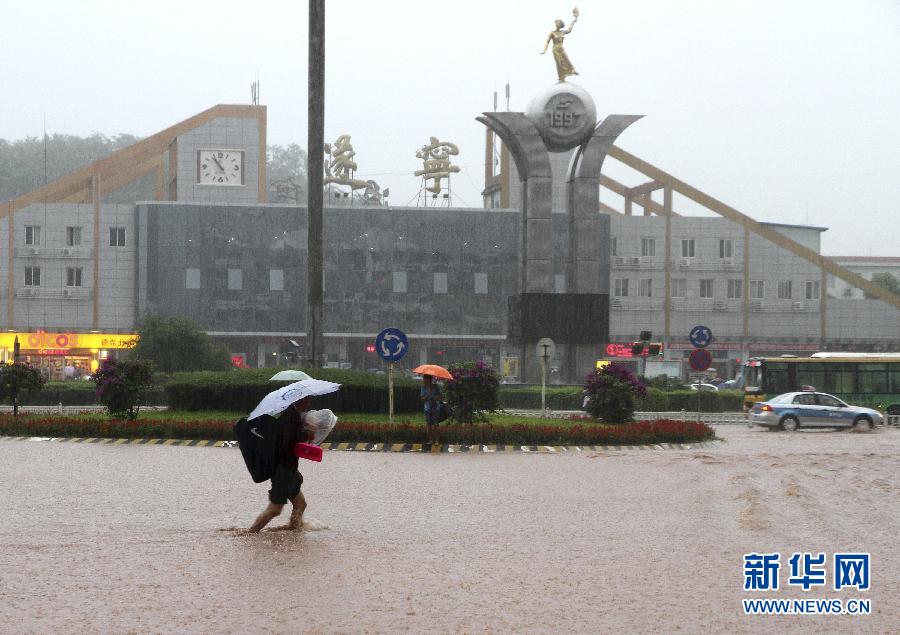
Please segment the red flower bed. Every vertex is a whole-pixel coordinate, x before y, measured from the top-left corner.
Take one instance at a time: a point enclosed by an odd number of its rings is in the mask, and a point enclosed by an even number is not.
[[[708,425],[694,422],[662,420],[643,421],[615,426],[586,425],[579,423],[569,426],[546,426],[522,424],[501,425],[491,424],[454,424],[439,426],[441,443],[468,445],[638,445],[660,443],[691,443],[713,438],[715,433]],[[48,437],[154,438],[234,440],[233,421],[213,420],[152,420],[120,421],[101,416],[95,418],[40,415],[22,415],[18,417],[2,414],[0,418],[0,435]],[[406,423],[388,424],[339,421],[326,441],[334,442],[391,443],[426,443],[426,433],[423,425]]]

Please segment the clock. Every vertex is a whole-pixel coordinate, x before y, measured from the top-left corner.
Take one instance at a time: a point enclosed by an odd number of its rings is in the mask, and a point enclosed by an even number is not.
[[[239,150],[211,149],[200,149],[198,153],[198,183],[209,185],[243,185],[243,151]]]

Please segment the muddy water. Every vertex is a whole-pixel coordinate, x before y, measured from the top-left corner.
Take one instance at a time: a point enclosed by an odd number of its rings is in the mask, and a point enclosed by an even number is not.
[[[696,450],[586,452],[578,455],[432,455],[329,452],[321,464],[302,462],[313,532],[241,535],[222,529],[248,525],[265,505],[266,485],[253,485],[235,449],[146,446],[105,446],[33,441],[0,441],[0,627],[3,632],[535,632],[785,632],[897,632],[900,615],[900,429],[870,433],[778,433],[723,426],[724,444]],[[872,552],[872,615],[865,617],[746,617],[742,611],[742,555],[751,551],[842,551]],[[772,597],[858,597],[857,592],[804,591],[787,587]]]

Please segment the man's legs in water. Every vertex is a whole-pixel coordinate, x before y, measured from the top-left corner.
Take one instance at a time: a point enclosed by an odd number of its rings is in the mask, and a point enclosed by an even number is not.
[[[247,531],[250,533],[257,533],[273,519],[279,515],[285,505],[270,502],[262,513],[257,518],[251,527]]]
[[[285,530],[302,530],[302,517],[307,505],[301,490],[291,501],[292,505],[292,510],[288,524],[273,528],[272,531]]]

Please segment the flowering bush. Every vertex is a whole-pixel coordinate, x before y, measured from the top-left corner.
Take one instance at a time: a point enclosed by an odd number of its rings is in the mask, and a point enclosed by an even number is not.
[[[99,400],[107,409],[110,416],[117,418],[125,418],[130,421],[136,419],[148,389],[153,385],[153,366],[151,362],[140,360],[128,360],[120,362],[113,359],[105,362],[91,377],[96,386],[96,394]]]
[[[46,380],[42,376],[38,370],[25,364],[19,363],[12,364],[0,364],[0,401],[11,401],[14,405],[14,414],[18,415],[18,402],[33,396],[40,392]]]
[[[466,362],[450,366],[449,371],[453,376],[453,380],[448,382],[445,389],[447,400],[453,409],[453,419],[458,422],[471,423],[476,421],[487,422],[486,412],[494,412],[499,409],[499,378],[495,370],[483,362]]]
[[[647,397],[646,385],[625,367],[618,364],[612,363],[587,375],[584,387],[584,393],[587,398],[586,409],[595,420],[602,420],[608,423],[624,423],[633,421],[633,415],[635,407],[635,400]]]

